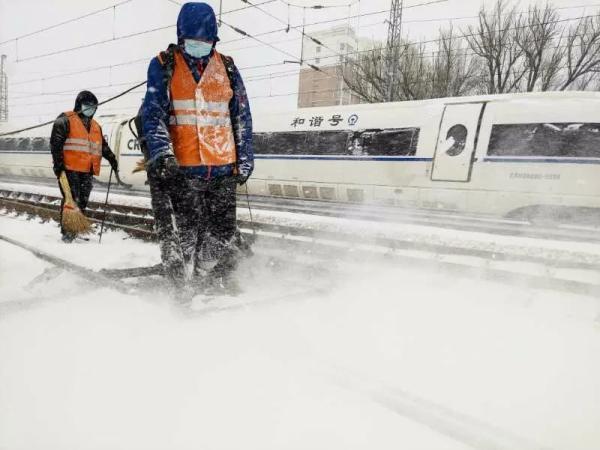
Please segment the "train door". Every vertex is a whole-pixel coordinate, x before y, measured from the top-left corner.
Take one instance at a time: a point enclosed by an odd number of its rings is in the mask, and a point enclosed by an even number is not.
[[[444,110],[438,137],[431,178],[434,181],[469,182],[479,129],[480,119],[484,109],[485,103],[447,104]]]
[[[121,149],[123,137],[123,132],[126,125],[129,121],[120,121],[122,122],[115,123],[113,128],[113,132],[115,135],[113,151],[121,163],[122,158],[121,157],[121,153],[122,155]]]

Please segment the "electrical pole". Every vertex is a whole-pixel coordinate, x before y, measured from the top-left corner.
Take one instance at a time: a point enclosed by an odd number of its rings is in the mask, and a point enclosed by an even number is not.
[[[394,93],[396,81],[396,76],[398,69],[401,40],[402,28],[403,0],[391,0],[391,4],[387,42],[386,48],[387,52],[387,74],[388,78],[387,93],[387,100],[392,102]]]
[[[0,122],[6,122],[8,119],[8,80],[7,76],[5,72],[5,61],[7,57],[6,55],[1,55],[0,58]]]

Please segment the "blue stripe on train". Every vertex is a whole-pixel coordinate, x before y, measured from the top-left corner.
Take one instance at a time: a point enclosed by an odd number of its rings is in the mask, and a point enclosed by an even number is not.
[[[549,163],[558,164],[556,163],[565,164],[600,164],[600,158],[531,158],[522,158],[500,157],[495,157],[491,158],[483,158],[483,162],[489,162],[494,163],[494,162],[517,163]]]
[[[330,160],[334,161],[339,160],[364,161],[388,161],[419,162],[430,162],[433,158],[411,157],[391,157],[347,156],[298,155],[264,155],[256,154],[254,159],[275,160],[321,160],[325,161]],[[533,158],[493,157],[486,157],[482,158],[477,158],[475,162],[504,163],[536,163],[559,164],[600,164],[600,158]],[[44,154],[50,156],[49,151],[14,151],[0,150],[0,153],[21,154]],[[126,153],[119,155],[125,157],[142,157],[141,153]]]
[[[405,157],[382,157],[372,156],[374,157],[366,156],[332,156],[310,155],[266,155],[254,154],[255,159],[287,160],[342,160],[365,161],[409,161],[422,162],[431,161],[433,158]]]

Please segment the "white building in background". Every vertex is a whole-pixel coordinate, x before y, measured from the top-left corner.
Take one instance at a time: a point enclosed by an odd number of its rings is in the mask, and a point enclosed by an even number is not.
[[[298,107],[328,106],[360,103],[360,99],[347,88],[343,80],[342,73],[343,64],[346,59],[356,57],[355,53],[369,44],[356,36],[354,29],[345,25],[318,32],[309,32],[310,36],[322,43],[323,45],[318,44],[309,38],[304,38],[303,49],[303,60],[320,68],[322,72],[309,68],[304,68],[300,70],[299,84]]]

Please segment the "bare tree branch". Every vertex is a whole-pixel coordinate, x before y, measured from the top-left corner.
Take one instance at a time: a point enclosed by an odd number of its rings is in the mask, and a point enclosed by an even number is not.
[[[517,44],[523,53],[524,74],[525,80],[524,90],[528,92],[544,87],[548,88],[558,73],[565,52],[560,46],[560,42],[554,42],[561,34],[558,12],[551,5],[547,4],[542,8],[537,5],[531,7],[526,15],[522,15],[517,21],[514,37]]]
[[[574,27],[569,28],[566,46],[566,78],[559,90],[565,90],[572,86],[576,81],[591,74],[596,74],[600,69],[600,16],[582,18]]]
[[[515,7],[509,8],[505,0],[498,0],[491,14],[484,7],[480,10],[477,26],[469,26],[464,36],[473,52],[485,61],[488,74],[488,93],[493,94],[498,93],[511,92],[519,89],[520,84],[525,75],[525,70],[522,63],[523,50],[517,43],[515,36],[517,28],[518,16]]]
[[[556,9],[548,3],[544,6],[533,5],[526,13],[519,13],[505,0],[498,0],[491,11],[481,8],[476,24],[458,34],[452,28],[441,30],[436,44],[427,46],[421,43],[404,42],[390,50],[380,43],[370,51],[358,52],[356,58],[348,60],[341,71],[344,80],[349,89],[365,102],[384,102],[389,100],[388,91],[390,80],[387,61],[399,61],[394,69],[392,101],[413,100],[490,93],[488,94],[574,89],[596,89],[600,87],[600,15],[580,19],[574,27],[566,28]],[[463,37],[467,43],[466,49],[461,46]]]

